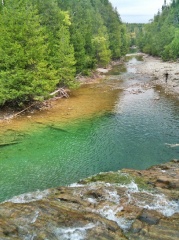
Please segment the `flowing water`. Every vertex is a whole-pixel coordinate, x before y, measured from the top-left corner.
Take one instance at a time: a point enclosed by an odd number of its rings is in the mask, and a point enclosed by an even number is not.
[[[37,190],[41,190],[62,185],[70,184],[88,176],[101,172],[108,171],[115,171],[122,168],[129,168],[142,169],[174,159],[179,158],[179,147],[170,145],[179,143],[179,103],[174,99],[152,88],[146,88],[143,84],[149,82],[149,77],[136,74],[134,64],[141,64],[135,57],[129,60],[127,69],[122,65],[115,66],[111,72],[109,72],[105,79],[98,83],[86,85],[73,92],[71,98],[55,102],[52,109],[34,114],[32,113],[9,122],[0,124],[0,143],[5,144],[10,141],[15,144],[9,145],[1,145],[0,150],[0,201],[3,201],[16,195]]]

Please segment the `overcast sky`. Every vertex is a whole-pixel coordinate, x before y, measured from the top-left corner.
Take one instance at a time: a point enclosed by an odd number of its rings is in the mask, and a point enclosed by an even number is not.
[[[112,2],[113,7],[117,7],[119,13],[123,22],[134,23],[148,23],[149,20],[153,18],[154,14],[156,14],[160,8],[160,11],[164,2],[164,0],[110,0],[111,4]],[[170,3],[170,0],[167,0],[167,3]]]

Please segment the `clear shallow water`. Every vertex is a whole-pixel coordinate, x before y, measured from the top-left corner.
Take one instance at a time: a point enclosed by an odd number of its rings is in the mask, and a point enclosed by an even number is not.
[[[94,114],[88,118],[74,121],[65,125],[57,121],[52,124],[39,127],[39,129],[26,135],[20,135],[20,142],[17,144],[0,148],[0,202],[13,196],[26,192],[69,184],[77,181],[82,178],[101,172],[108,171],[115,171],[122,168],[131,168],[142,169],[174,159],[179,158],[179,147],[171,148],[168,144],[172,144],[179,143],[179,104],[174,100],[151,89],[148,90],[141,88],[141,92],[137,94],[131,94],[131,91],[136,91],[136,83],[140,83],[146,80],[139,77],[130,79],[130,69],[125,73],[122,82],[120,74],[118,82],[115,68],[115,76],[110,76],[106,83],[116,87],[125,87],[128,91],[119,92],[118,97],[112,99],[114,107],[102,114]],[[136,63],[135,59],[130,60]],[[159,97],[161,98],[155,101]]]

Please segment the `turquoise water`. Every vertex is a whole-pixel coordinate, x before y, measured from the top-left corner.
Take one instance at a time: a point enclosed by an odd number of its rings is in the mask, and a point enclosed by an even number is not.
[[[144,169],[153,165],[162,163],[170,160],[179,158],[179,147],[171,147],[167,144],[172,144],[179,143],[179,103],[173,99],[162,94],[153,89],[143,89],[139,94],[130,94],[131,90],[136,90],[135,87],[130,87],[131,81],[123,79],[123,82],[119,81],[119,86],[128,88],[117,98],[112,110],[103,114],[96,114],[87,119],[76,121],[70,124],[62,125],[59,123],[54,123],[54,125],[42,126],[37,130],[29,134],[21,135],[19,143],[13,145],[0,147],[0,202],[19,194],[68,184],[76,182],[81,179],[100,172],[109,171],[115,171],[122,168],[127,168]],[[145,80],[137,78],[132,80],[135,86],[136,82],[140,83]],[[116,70],[114,80],[116,83]],[[159,100],[154,100],[160,98]]]

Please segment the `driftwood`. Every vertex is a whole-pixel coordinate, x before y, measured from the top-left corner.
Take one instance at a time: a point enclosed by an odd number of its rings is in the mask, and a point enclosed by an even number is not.
[[[37,103],[34,103],[32,104],[26,108],[22,110],[21,111],[16,113],[13,115],[7,116],[9,117],[4,117],[4,120],[8,120],[12,119],[20,114],[24,112],[36,104]]]
[[[60,88],[55,91],[49,94],[52,96],[53,96],[58,93],[59,95],[60,93],[60,97],[64,97],[69,98],[69,96],[67,92],[67,91],[64,90],[66,89]]]
[[[37,103],[34,103],[32,104],[26,108],[17,113],[12,116],[15,117],[24,112],[36,104]]]
[[[21,142],[15,141],[14,142],[0,143],[0,147],[3,147],[12,145],[20,143]]]
[[[59,97],[55,97],[51,99],[53,100],[53,99],[55,100],[63,97],[68,98],[69,98],[69,96],[67,92],[68,91],[62,88],[60,88],[55,91],[51,93],[50,92],[50,96],[53,96],[57,94],[58,92]],[[24,109],[19,112],[15,113],[15,114],[8,117],[5,117],[4,120],[9,120],[16,117],[17,116],[29,109],[37,104],[37,102],[34,102],[34,103]]]
[[[48,127],[54,130],[60,131],[63,132],[70,133],[68,131],[62,128],[51,125],[48,125]]]

